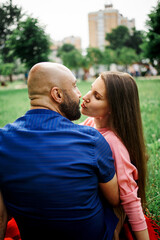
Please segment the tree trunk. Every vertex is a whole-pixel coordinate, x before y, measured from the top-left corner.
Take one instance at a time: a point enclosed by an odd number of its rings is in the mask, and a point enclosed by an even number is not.
[[[10,82],[13,82],[12,74],[10,74],[9,77]]]

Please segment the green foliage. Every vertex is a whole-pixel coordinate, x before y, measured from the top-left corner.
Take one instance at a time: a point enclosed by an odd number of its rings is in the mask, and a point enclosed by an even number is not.
[[[111,49],[119,51],[121,48],[126,47],[131,48],[135,50],[136,54],[140,54],[142,50],[141,51],[140,45],[142,44],[144,37],[144,33],[141,31],[137,31],[134,27],[130,33],[128,29],[126,26],[121,26],[121,25],[114,29],[113,29],[111,33],[107,33],[105,39],[109,42],[109,46],[106,47]]]
[[[25,64],[28,69],[29,69],[35,64],[39,62],[48,61],[48,57],[50,53],[50,43],[49,38],[45,33],[43,27],[39,26],[38,20],[30,17],[28,17],[25,21],[19,22],[18,27],[16,30],[14,30],[8,41],[8,45],[12,48],[13,54],[15,56],[16,56],[21,59],[21,62]]]
[[[109,48],[113,49],[113,50],[117,49],[121,49],[119,48],[126,46],[126,43],[129,39],[129,31],[127,27],[123,26],[119,25],[121,26],[116,27],[118,28],[113,29],[111,33],[107,33],[105,38],[108,42],[109,40]]]
[[[117,50],[114,50],[107,48],[104,50],[103,55],[103,64],[108,66],[113,63],[117,63],[115,64],[126,66],[126,70],[127,68],[127,66],[134,63],[135,62],[139,61],[139,57],[136,53],[136,52],[133,48],[123,47]]]
[[[142,42],[143,44],[145,33],[144,31],[139,31],[135,29],[137,28],[133,28],[130,34],[128,41],[126,43],[126,47],[131,48],[135,50],[136,54],[139,54],[137,55],[141,54],[142,51],[141,46]]]
[[[75,69],[76,70],[80,68],[81,66],[82,59],[82,55],[81,55],[80,51],[75,48],[74,45],[70,44],[64,44],[63,46],[58,49],[58,53],[57,56],[60,56],[62,60],[64,65],[71,69]]]
[[[68,68],[78,70],[81,66],[82,56],[80,52],[76,49],[73,50],[68,53],[64,53],[62,57],[64,65],[66,65]]]
[[[10,52],[10,47],[8,46],[6,46],[6,41],[9,37],[11,34],[13,30],[17,28],[18,23],[22,16],[21,13],[21,8],[19,8],[15,5],[12,5],[12,1],[5,3],[0,6],[0,53],[2,56],[3,62],[5,63],[9,62],[13,62],[13,57],[9,54]]]
[[[120,49],[117,55],[118,55],[117,58],[117,62],[118,64],[127,66],[134,63],[135,62],[137,62],[139,60],[138,56],[135,51],[134,49],[126,47],[124,47]]]
[[[149,58],[153,65],[155,65],[155,66],[160,73],[160,3],[158,0],[157,5],[151,12],[148,16],[149,18],[146,22],[147,28],[148,26],[148,31],[146,35],[146,39],[142,45],[142,48],[144,52],[144,57]]]
[[[92,66],[96,69],[97,69],[99,65],[103,63],[103,52],[98,48],[87,48],[87,52],[85,56],[81,54],[81,52],[75,48],[72,44],[64,44],[63,46],[58,49],[58,56],[61,57],[62,60],[64,65],[71,69],[77,69],[81,67],[85,70],[83,71],[88,71],[91,66]]]
[[[88,72],[91,66],[90,58],[86,55],[84,57],[82,54],[81,62],[81,66],[85,72]]]
[[[86,58],[90,66],[94,66],[93,67],[96,72],[98,70],[98,66],[103,63],[103,53],[99,48],[95,48],[91,47],[86,49],[88,50],[87,51]]]
[[[12,74],[14,70],[15,66],[13,63],[6,63],[4,64],[0,64],[0,74],[4,76],[7,76]]]
[[[117,63],[117,56],[116,51],[113,50],[108,48],[105,48],[103,54],[103,63],[104,65],[108,65],[108,66],[113,63]]]
[[[87,58],[91,60],[90,61],[91,65],[97,65],[101,63],[102,63],[103,58],[103,54],[101,50],[99,48],[89,47],[91,48],[87,48]]]
[[[75,50],[75,46],[71,44],[65,44],[67,43],[64,44],[60,47],[58,49],[57,56],[60,57],[64,54],[62,53],[68,53],[73,50]]]

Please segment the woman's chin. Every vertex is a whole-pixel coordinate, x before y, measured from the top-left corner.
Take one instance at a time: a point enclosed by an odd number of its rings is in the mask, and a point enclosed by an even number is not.
[[[88,116],[89,116],[85,110],[86,109],[81,108],[81,110],[80,108],[81,114]]]

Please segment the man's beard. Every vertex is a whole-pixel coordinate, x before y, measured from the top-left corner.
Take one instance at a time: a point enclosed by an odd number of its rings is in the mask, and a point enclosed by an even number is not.
[[[65,103],[60,104],[59,109],[60,107],[60,111],[64,114],[64,116],[67,118],[71,121],[79,119],[81,117],[80,106],[79,108],[80,100],[78,104],[75,100],[74,102],[64,90],[63,92],[65,101],[63,102]]]

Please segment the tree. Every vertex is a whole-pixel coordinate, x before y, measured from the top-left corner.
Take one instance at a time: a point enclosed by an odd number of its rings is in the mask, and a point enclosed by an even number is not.
[[[133,28],[130,34],[130,36],[127,42],[126,43],[126,47],[128,47],[134,49],[135,51],[138,55],[141,54],[142,50],[141,48],[141,44],[143,43],[145,36],[145,35],[144,31],[136,30],[136,28]]]
[[[13,62],[14,64],[14,55],[13,57],[10,53],[10,46],[9,46],[6,44],[8,39],[10,36],[13,30],[17,28],[18,23],[22,16],[21,12],[21,8],[19,8],[15,5],[13,5],[11,0],[10,1],[0,6],[0,53],[2,62],[1,68],[4,63],[3,70],[2,72],[1,70],[1,74],[5,72],[5,74],[6,76],[6,66],[11,66],[13,67],[9,67],[10,71],[7,71],[8,74],[9,72],[10,80],[11,82],[12,80],[12,75],[15,68]]]
[[[81,66],[82,57],[81,52],[77,49],[76,49],[74,45],[66,43],[62,45],[62,46],[58,48],[57,56],[61,58],[64,65],[71,69],[75,69],[74,70],[78,71],[78,70]]]
[[[13,62],[13,59],[9,54],[10,49],[6,46],[6,42],[9,37],[14,29],[17,28],[18,23],[21,17],[22,17],[21,12],[21,8],[19,8],[16,6],[12,5],[12,1],[10,0],[10,2],[8,2],[0,7],[0,51],[4,63]]]
[[[127,27],[123,26],[118,26],[117,28],[113,29],[111,33],[106,34],[106,40],[109,41],[109,46],[106,47],[111,49],[119,51],[122,47],[126,47],[131,48],[135,50],[137,54],[140,54],[142,51],[141,47],[140,47],[143,42],[144,38],[144,32],[142,31],[137,31],[134,27],[130,32]]]
[[[91,48],[87,48],[87,52],[86,59],[87,57],[89,64],[90,62],[90,66],[94,66],[93,67],[96,73],[96,75],[98,74],[97,71],[100,64],[103,64],[103,53],[99,48],[89,47]]]
[[[139,60],[139,58],[134,49],[125,47],[124,47],[120,49],[119,53],[119,57],[117,57],[118,60],[118,64],[126,66],[125,67],[125,71],[127,71],[128,67],[128,65],[130,65]]]
[[[149,58],[151,62],[157,69],[160,73],[160,2],[158,1],[157,5],[151,12],[148,16],[149,18],[146,22],[147,27],[148,25],[148,31],[146,35],[146,39],[144,43],[143,45],[142,43],[142,48],[144,52],[144,56],[147,58]]]
[[[39,62],[48,61],[50,52],[51,52],[50,47],[50,42],[49,38],[45,33],[44,28],[39,25],[38,20],[30,17],[29,17],[24,21],[20,21],[16,30],[14,30],[8,41],[8,45],[12,50],[12,55],[17,57],[20,58],[21,62],[25,64],[26,68],[29,69],[35,64]]]
[[[60,47],[58,48],[57,55],[59,57],[61,57],[64,52],[67,53],[75,49],[75,46],[71,44],[65,43]]]
[[[61,54],[61,58],[62,60],[64,65],[68,67],[68,68],[72,70],[73,69],[77,71],[81,66],[82,56],[80,52],[76,49],[74,49],[68,52],[63,52],[62,56]]]
[[[130,35],[129,31],[127,27],[123,26],[119,25],[121,26],[116,27],[118,28],[113,29],[111,33],[107,33],[105,38],[109,43],[108,49],[109,48],[110,48],[114,50],[120,49],[125,46],[127,45],[125,44],[129,41]]]
[[[81,62],[81,66],[84,72],[83,79],[84,80],[86,80],[88,78],[89,72],[91,65],[91,61],[88,55],[82,55]]]
[[[1,65],[0,63],[1,72],[0,72],[3,76],[7,76],[11,74],[12,74],[12,73],[14,69],[14,64],[12,63],[6,63]]]
[[[116,51],[108,48],[105,48],[103,54],[103,64],[107,66],[109,70],[109,66],[113,63],[118,63],[117,60],[117,56]]]

